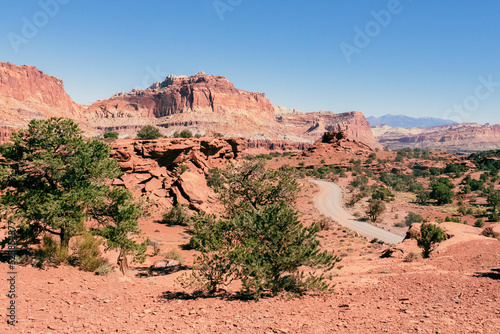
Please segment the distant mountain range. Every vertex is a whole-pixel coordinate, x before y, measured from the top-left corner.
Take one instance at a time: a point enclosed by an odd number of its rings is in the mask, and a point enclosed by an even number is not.
[[[372,117],[374,116],[366,117],[372,127],[383,125],[387,125],[391,127],[407,128],[420,127],[427,127],[449,125],[456,124],[456,122],[449,120],[434,118],[427,117],[419,118],[415,118],[403,115],[392,115],[388,114],[380,117]]]

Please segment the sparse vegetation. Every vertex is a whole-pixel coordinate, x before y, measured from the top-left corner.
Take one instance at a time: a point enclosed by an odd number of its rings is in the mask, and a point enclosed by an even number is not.
[[[264,293],[274,294],[283,290],[299,293],[310,288],[324,289],[328,288],[323,275],[316,275],[312,272],[307,275],[298,268],[304,266],[327,270],[332,269],[340,259],[329,252],[320,252],[316,235],[320,229],[319,223],[306,228],[299,222],[297,213],[291,205],[298,189],[298,185],[289,170],[274,171],[266,170],[261,160],[248,162],[240,167],[232,167],[223,173],[224,186],[217,189],[221,194],[226,207],[228,220],[217,220],[211,215],[202,215],[195,220],[193,237],[191,245],[202,253],[195,261],[193,277],[196,282],[200,283],[208,293],[213,294],[222,286],[237,278],[242,282],[242,294],[258,298]]]
[[[150,140],[159,138],[163,137],[160,131],[157,127],[150,125],[146,125],[148,126],[144,126],[141,130],[137,132],[137,138],[145,140]]]
[[[430,254],[434,249],[435,245],[447,239],[447,236],[443,230],[439,227],[433,224],[427,223],[421,225],[420,231],[420,235],[413,236],[417,241],[418,246],[422,248],[422,258],[429,258]]]
[[[105,132],[103,136],[104,139],[118,139],[118,132],[112,131],[113,132],[110,131],[106,132]]]

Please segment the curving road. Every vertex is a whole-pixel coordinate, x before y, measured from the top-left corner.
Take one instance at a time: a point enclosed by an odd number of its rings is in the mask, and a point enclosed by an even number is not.
[[[320,191],[315,200],[315,204],[318,210],[323,214],[337,221],[339,224],[366,236],[379,239],[387,243],[396,244],[402,242],[404,237],[377,227],[366,222],[360,221],[358,220],[343,208],[342,191],[340,187],[334,183],[325,181],[311,180],[310,182],[317,183],[320,187]]]

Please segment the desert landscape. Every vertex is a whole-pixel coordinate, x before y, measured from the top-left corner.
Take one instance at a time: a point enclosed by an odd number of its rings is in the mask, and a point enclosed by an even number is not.
[[[6,34],[9,50],[0,62],[0,268],[2,272],[0,333],[483,333],[500,334],[500,124],[495,124],[499,104],[494,73],[475,76],[472,83],[459,85],[458,63],[466,74],[498,64],[488,56],[499,48],[491,35],[478,62],[456,51],[463,41],[451,27],[442,28],[440,11],[403,0],[368,5],[308,4],[293,1],[285,8],[254,2],[217,0],[197,6],[174,1],[147,7],[45,0],[31,6],[12,5],[13,18],[21,15],[19,32],[11,19]],[[495,32],[494,8],[469,8],[449,15],[454,25],[472,12]],[[170,72],[147,66],[145,75],[135,73],[131,65],[158,59]],[[459,62],[450,62],[444,51],[430,45],[452,37],[449,42]],[[328,38],[336,41],[331,69],[325,66]],[[426,17],[430,26],[415,31],[411,20]],[[421,51],[437,50],[432,65]],[[384,56],[396,54],[390,65]],[[451,96],[455,104],[443,107]],[[333,21],[326,16],[338,10]]]

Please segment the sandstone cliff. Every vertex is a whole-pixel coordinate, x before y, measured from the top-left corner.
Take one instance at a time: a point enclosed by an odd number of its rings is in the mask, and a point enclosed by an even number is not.
[[[2,128],[1,133],[2,137],[7,136],[12,128],[19,128],[24,126],[32,119],[36,119],[52,117],[69,117],[81,121],[83,108],[72,100],[64,90],[63,82],[59,79],[44,73],[32,66],[17,66],[13,64],[0,62],[0,125]]]
[[[228,138],[222,139],[200,138],[198,139],[181,139],[133,140],[119,140],[110,142],[111,150],[111,157],[117,161],[124,172],[123,176],[113,181],[114,185],[123,186],[130,190],[137,196],[143,196],[148,199],[150,204],[160,208],[169,207],[177,203],[186,204],[195,209],[201,209],[205,211],[211,211],[210,205],[217,203],[216,197],[212,190],[207,184],[206,178],[211,168],[221,166],[230,161],[237,159],[246,146],[246,141],[241,138]]]
[[[495,149],[500,149],[500,125],[481,125],[473,123],[463,123],[451,125],[422,128],[413,128],[409,129],[397,128],[393,128],[386,126],[379,126],[372,129],[376,137],[382,145],[389,147],[391,149],[399,149],[407,147],[414,148],[422,148],[441,149],[456,153],[467,153]]]

